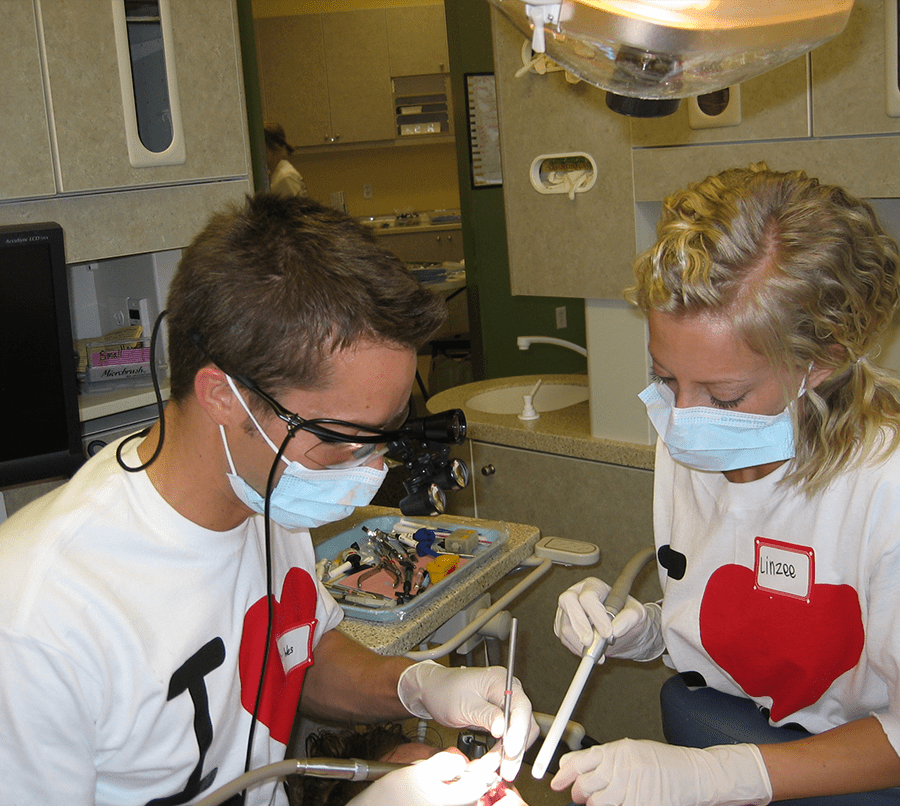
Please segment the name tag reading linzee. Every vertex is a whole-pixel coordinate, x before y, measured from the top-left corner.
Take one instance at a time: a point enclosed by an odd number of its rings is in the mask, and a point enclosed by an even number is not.
[[[305,624],[289,630],[277,638],[279,653],[285,674],[300,666],[307,666],[311,663],[312,653],[313,624]]]
[[[809,601],[814,581],[814,553],[811,548],[758,537],[755,541],[756,554],[755,563],[755,587],[766,591]]]

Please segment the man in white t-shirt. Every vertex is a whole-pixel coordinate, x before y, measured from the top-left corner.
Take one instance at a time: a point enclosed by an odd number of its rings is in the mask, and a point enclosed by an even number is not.
[[[379,448],[403,421],[414,377],[417,350],[444,321],[443,305],[351,218],[306,199],[265,193],[213,218],[184,253],[167,301],[171,398],[161,423],[96,455],[64,486],[19,511],[0,528],[0,768],[4,802],[26,804],[178,804],[194,802],[250,770],[282,758],[297,708],[316,718],[371,723],[416,715],[459,727],[503,728],[504,670],[464,670],[376,655],[335,630],[342,613],[316,578],[309,528],[344,517],[371,500],[386,472]],[[353,804],[459,804],[473,802],[496,780],[485,764],[460,776],[466,760],[443,753],[425,763],[393,773],[372,785]],[[535,731],[530,704],[516,683],[505,751],[515,757],[503,772],[511,776]],[[286,803],[282,785],[270,783],[247,790],[246,803]]]

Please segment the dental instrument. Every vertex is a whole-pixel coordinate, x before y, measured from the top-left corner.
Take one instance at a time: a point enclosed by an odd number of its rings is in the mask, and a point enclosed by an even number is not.
[[[500,741],[501,763],[500,767],[502,772],[504,762],[508,757],[506,751],[506,739],[510,721],[512,692],[514,675],[514,665],[517,641],[518,619],[513,616],[511,623],[509,639],[506,684],[504,695],[504,726]]]
[[[408,766],[403,763],[381,762],[373,762],[357,759],[313,758],[315,759],[292,759],[273,763],[245,773],[197,802],[196,806],[218,806],[237,794],[256,785],[289,775],[299,775],[324,778],[333,778],[354,781],[372,781],[382,777],[395,770]]]
[[[543,778],[563,733],[567,727],[572,714],[591,672],[609,644],[614,643],[614,638],[604,639],[594,630],[594,639],[583,655],[560,707],[553,721],[532,767],[532,776],[536,779]],[[623,608],[635,579],[643,568],[655,555],[654,548],[647,548],[634,555],[628,562],[613,585],[603,604],[612,618]]]

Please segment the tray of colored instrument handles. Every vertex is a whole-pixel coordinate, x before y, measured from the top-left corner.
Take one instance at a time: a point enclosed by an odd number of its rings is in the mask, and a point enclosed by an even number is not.
[[[315,547],[317,576],[350,617],[379,622],[398,620],[431,601],[452,586],[461,582],[490,560],[506,542],[508,535],[503,531],[444,523],[437,519],[406,520],[401,517],[383,516],[369,519],[352,529],[334,536]]]

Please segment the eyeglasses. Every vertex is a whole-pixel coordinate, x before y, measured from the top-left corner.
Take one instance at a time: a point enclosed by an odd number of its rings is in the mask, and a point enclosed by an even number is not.
[[[401,428],[409,418],[409,405],[405,406],[399,414],[383,427],[375,427],[332,418],[319,418],[307,419],[287,409],[247,377],[236,375],[235,379],[266,403],[278,418],[286,423],[290,431],[304,430],[320,440],[304,454],[310,461],[323,468],[333,469],[359,466],[373,460],[376,456],[385,454],[389,443],[404,436]]]

